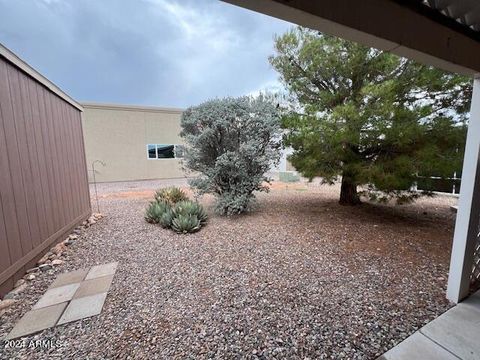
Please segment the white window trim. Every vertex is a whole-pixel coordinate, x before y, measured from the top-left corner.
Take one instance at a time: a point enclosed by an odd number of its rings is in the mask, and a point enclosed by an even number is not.
[[[175,151],[176,147],[179,146],[184,146],[182,147],[186,146],[182,144],[158,144],[149,143],[151,144],[146,144],[146,154],[147,160],[151,160],[155,161],[162,160],[168,160],[183,159],[184,157],[185,156],[179,157],[177,157]],[[173,145],[174,147],[174,157],[172,158],[158,158],[158,152],[157,145]],[[155,146],[155,158],[150,158],[149,155],[149,146]]]

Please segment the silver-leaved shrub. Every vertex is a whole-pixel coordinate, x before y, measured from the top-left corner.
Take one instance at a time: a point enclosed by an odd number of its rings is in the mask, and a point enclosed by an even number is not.
[[[182,129],[181,134],[187,144],[184,162],[185,167],[199,175],[190,181],[190,185],[200,194],[210,193],[216,197],[216,211],[223,215],[239,214],[248,211],[255,197],[253,191],[268,191],[268,187],[264,185],[270,181],[266,174],[273,165],[278,164],[281,146],[281,138],[280,115],[276,104],[269,98],[265,96],[251,97],[228,98],[211,100],[200,105],[188,108],[183,114],[181,122]]]

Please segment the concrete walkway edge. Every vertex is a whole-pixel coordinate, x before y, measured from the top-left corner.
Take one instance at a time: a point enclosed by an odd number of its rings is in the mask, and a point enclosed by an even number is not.
[[[480,359],[480,343],[477,336],[480,332],[480,290],[462,302],[423,327],[412,335],[377,359],[382,360],[413,360],[417,359],[422,360],[473,360]]]

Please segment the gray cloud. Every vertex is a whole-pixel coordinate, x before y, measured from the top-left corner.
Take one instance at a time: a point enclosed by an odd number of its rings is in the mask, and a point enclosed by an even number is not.
[[[245,95],[266,88],[278,86],[277,75],[269,66],[267,58],[273,51],[273,35],[285,32],[291,25],[285,22],[252,12],[215,0],[105,0],[99,1],[89,0],[0,0],[0,41],[76,99],[87,101],[107,102],[184,107],[215,97]]]

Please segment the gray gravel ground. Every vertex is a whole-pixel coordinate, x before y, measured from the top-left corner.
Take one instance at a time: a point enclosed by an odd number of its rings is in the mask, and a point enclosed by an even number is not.
[[[303,184],[276,184],[270,193],[258,195],[258,209],[249,215],[227,219],[214,216],[199,233],[182,236],[143,221],[143,212],[153,188],[169,182],[99,184],[100,205],[105,218],[87,230],[69,249],[67,263],[40,275],[30,283],[25,291],[17,295],[18,302],[7,310],[0,318],[0,337],[4,337],[22,315],[29,310],[59,273],[97,264],[118,261],[119,266],[101,315],[50,329],[24,339],[54,340],[56,347],[0,349],[1,359],[105,359],[226,358],[373,359],[449,308],[444,296],[454,219],[449,208],[457,199],[444,197],[423,200],[414,205],[400,207],[365,204],[359,207],[342,207],[337,204],[338,188]],[[209,208],[212,200],[207,198],[201,201]]]

